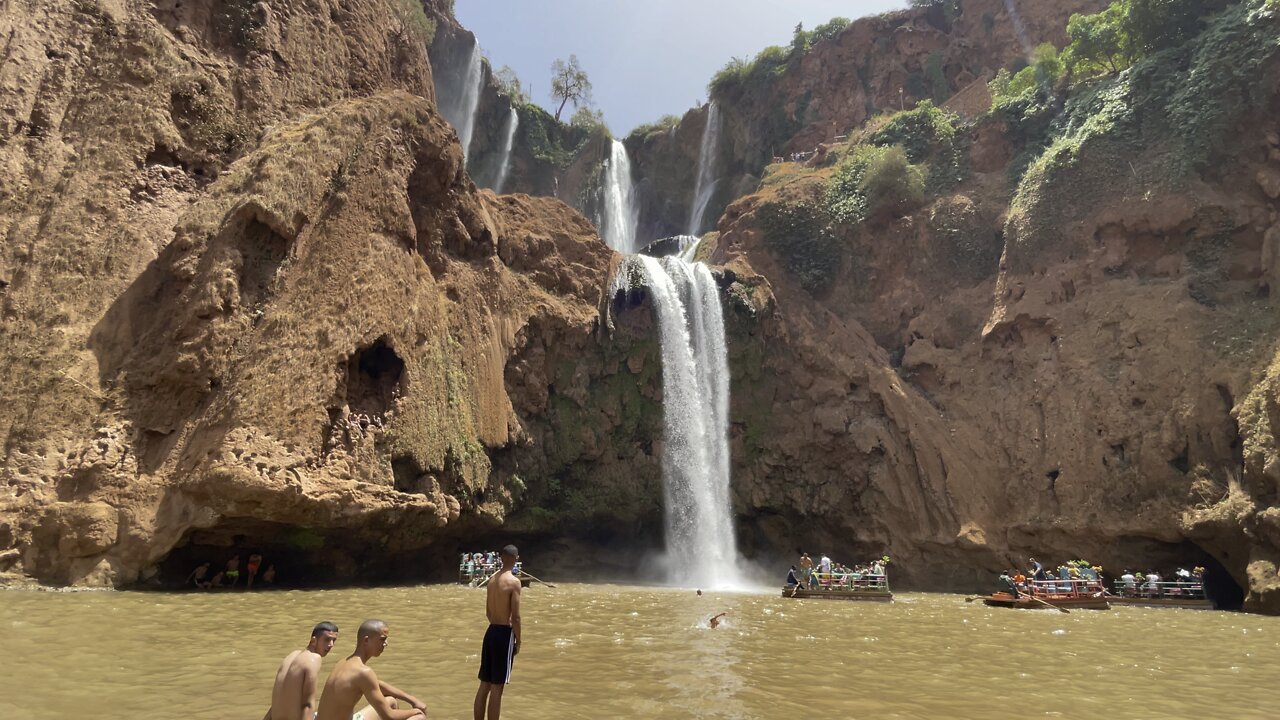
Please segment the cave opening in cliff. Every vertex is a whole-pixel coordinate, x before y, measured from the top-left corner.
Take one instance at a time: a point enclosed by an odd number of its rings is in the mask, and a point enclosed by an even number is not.
[[[1238,610],[1242,608],[1245,595],[1243,588],[1239,585],[1229,571],[1214,556],[1195,545],[1199,555],[1195,563],[1205,568],[1203,581],[1206,595],[1214,604],[1215,608],[1223,610]]]
[[[173,589],[185,586],[193,570],[204,562],[211,563],[207,579],[226,569],[228,561],[238,555],[240,572],[236,588],[245,588],[250,555],[259,554],[262,558],[254,589],[293,588],[378,584],[408,579],[406,569],[412,570],[416,562],[407,562],[410,551],[389,551],[382,540],[351,529],[310,527],[245,518],[227,519],[211,528],[190,530],[157,566],[156,584],[159,589]],[[264,575],[269,568],[274,568],[274,579],[268,583]],[[223,586],[229,586],[224,573]]]
[[[400,393],[405,364],[389,343],[387,337],[382,337],[369,346],[360,348],[348,358],[346,378],[346,401],[352,412],[381,417],[389,411]]]

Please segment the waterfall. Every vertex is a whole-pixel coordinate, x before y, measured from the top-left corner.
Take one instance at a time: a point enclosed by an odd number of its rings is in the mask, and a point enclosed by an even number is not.
[[[472,46],[462,83],[456,89],[449,101],[439,103],[440,111],[447,121],[451,123],[458,135],[465,159],[468,154],[474,128],[475,118],[479,103],[483,80],[482,57],[478,43]]]
[[[678,585],[717,588],[743,586],[732,516],[730,498],[730,462],[728,442],[729,375],[723,317],[717,285],[708,268],[702,263],[689,263],[674,257],[659,259],[637,255],[627,260],[615,281],[619,289],[629,289],[629,277],[638,270],[651,297],[658,320],[662,360],[664,418],[663,467],[667,558],[671,582]]]
[[[608,246],[621,253],[634,253],[637,249],[635,245],[639,211],[634,202],[634,185],[630,162],[624,145],[615,139],[612,143],[609,157],[605,164],[606,175],[603,190],[603,205],[600,226],[602,236]]]
[[[718,107],[713,100],[709,105],[699,153],[697,173],[687,232],[690,235],[700,235],[705,220],[704,216],[708,205],[716,189],[715,163],[717,156],[721,122]]]
[[[504,131],[504,142],[497,176],[492,188],[495,193],[501,194],[505,182],[510,168],[510,161],[514,138],[518,125],[519,119],[517,110],[513,106],[510,110]]]

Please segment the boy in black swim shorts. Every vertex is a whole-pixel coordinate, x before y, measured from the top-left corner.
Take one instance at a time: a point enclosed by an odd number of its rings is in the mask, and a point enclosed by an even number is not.
[[[489,720],[499,720],[503,690],[510,680],[514,657],[519,651],[521,639],[520,600],[521,586],[519,578],[512,572],[519,555],[514,545],[507,545],[501,552],[502,568],[488,581],[486,611],[489,623],[482,646],[481,661],[478,677],[480,683],[473,706],[475,720],[484,720],[487,716]]]

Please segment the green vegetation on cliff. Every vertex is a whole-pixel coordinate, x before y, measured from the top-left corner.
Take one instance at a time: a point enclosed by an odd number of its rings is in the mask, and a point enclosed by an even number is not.
[[[1270,95],[1264,68],[1280,54],[1280,19],[1268,0],[1251,0],[1235,4],[1209,19],[1203,32],[1191,41],[1152,53],[1116,76],[1080,83],[1064,97],[1036,99],[1032,90],[1018,98],[997,104],[992,113],[1014,114],[1019,107],[1026,115],[1011,124],[1031,137],[1031,145],[1045,148],[1030,164],[1019,185],[1010,217],[1011,238],[1024,249],[1010,256],[1019,262],[1049,247],[1063,248],[1063,231],[1079,208],[1100,204],[1115,195],[1147,193],[1151,188],[1178,187],[1192,177],[1218,173],[1213,156],[1247,112],[1262,110]],[[1058,102],[1063,110],[1045,124],[1045,117]],[[1165,37],[1178,37],[1172,30]]]

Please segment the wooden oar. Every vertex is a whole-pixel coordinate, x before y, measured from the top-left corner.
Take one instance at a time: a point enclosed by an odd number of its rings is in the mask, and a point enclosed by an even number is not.
[[[976,596],[972,597],[967,597],[964,601],[968,603],[978,600],[985,599],[983,598],[987,596]]]
[[[553,589],[559,589],[555,585],[544,581],[522,570],[520,575],[529,577],[531,580],[535,581],[552,588]]]
[[[481,582],[475,587],[483,587],[495,577],[502,572],[502,570],[498,570]]]
[[[1055,609],[1065,614],[1070,614],[1067,609],[1049,603],[1029,593],[1024,593],[1025,596],[1048,607]]]

